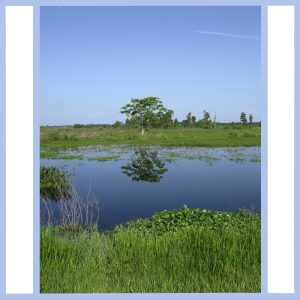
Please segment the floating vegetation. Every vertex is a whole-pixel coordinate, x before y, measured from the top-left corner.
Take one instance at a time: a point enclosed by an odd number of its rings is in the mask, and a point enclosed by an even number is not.
[[[200,225],[213,231],[223,229],[228,226],[242,233],[250,224],[254,224],[259,230],[260,226],[260,215],[245,209],[242,209],[238,212],[221,212],[195,208],[193,209],[185,206],[181,209],[177,210],[165,210],[155,214],[150,218],[140,218],[136,220],[127,222],[124,224],[118,225],[115,230],[122,230],[126,229],[131,230],[136,229],[140,235],[160,235],[166,232],[172,232],[176,231],[180,228],[195,225]]]
[[[245,159],[240,157],[233,157],[235,158],[231,158],[228,160],[232,161],[242,163],[240,162],[245,162]]]
[[[255,147],[215,148],[175,147],[146,146],[145,148],[148,152],[155,151],[158,153],[161,158],[164,158],[165,162],[171,162],[182,159],[189,160],[200,160],[210,165],[217,161],[226,160],[239,163],[246,162],[253,162],[260,163],[260,147]],[[101,162],[110,161],[117,161],[123,158],[127,161],[135,152],[135,147],[122,145],[120,146],[92,146],[82,147],[74,151],[63,151],[65,152],[41,150],[41,159],[53,159],[76,160],[81,160],[86,159],[90,161],[97,161]]]
[[[58,159],[74,160],[82,160],[84,157],[84,155],[65,155],[63,156],[59,156]]]
[[[101,162],[110,161],[118,161],[120,158],[120,156],[118,155],[114,156],[106,156],[90,157],[87,159],[90,161],[97,161]]]
[[[261,162],[261,159],[259,158],[254,158],[250,159],[250,162],[254,162],[259,163]]]

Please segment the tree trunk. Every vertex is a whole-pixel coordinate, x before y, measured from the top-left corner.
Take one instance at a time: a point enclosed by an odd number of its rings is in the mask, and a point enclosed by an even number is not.
[[[145,130],[142,126],[142,130],[141,133],[143,137]]]

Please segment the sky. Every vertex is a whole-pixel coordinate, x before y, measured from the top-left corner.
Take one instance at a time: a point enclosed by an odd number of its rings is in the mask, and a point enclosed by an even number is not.
[[[260,121],[262,104],[260,64],[261,46],[260,7],[231,6],[223,7],[169,7],[41,7],[40,19],[40,87],[41,125],[57,125],[113,123],[117,120],[122,121],[126,119],[120,112],[121,107],[130,102],[131,98],[142,98],[150,96],[159,97],[167,108],[174,110],[174,117],[182,121],[190,110],[198,119],[202,118],[203,110],[207,110],[220,122],[238,121],[242,110],[248,115],[253,113],[254,121]]]

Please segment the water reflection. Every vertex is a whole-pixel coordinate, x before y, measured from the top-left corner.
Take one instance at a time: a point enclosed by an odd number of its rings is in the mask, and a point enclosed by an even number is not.
[[[162,158],[158,157],[158,151],[152,150],[148,150],[145,148],[140,148],[135,151],[128,164],[121,167],[123,173],[132,178],[133,181],[159,182],[163,177],[163,174],[168,170],[165,168],[165,164]]]

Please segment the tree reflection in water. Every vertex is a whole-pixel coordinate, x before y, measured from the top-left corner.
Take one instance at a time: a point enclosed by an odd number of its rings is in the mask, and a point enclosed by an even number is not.
[[[133,181],[159,182],[163,177],[163,174],[168,170],[165,168],[165,164],[162,159],[158,157],[158,152],[153,150],[148,150],[144,148],[139,148],[141,149],[136,150],[129,163],[121,168],[123,173],[132,178]]]

